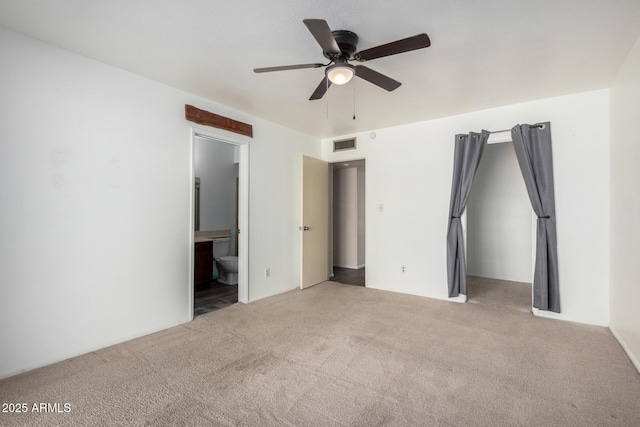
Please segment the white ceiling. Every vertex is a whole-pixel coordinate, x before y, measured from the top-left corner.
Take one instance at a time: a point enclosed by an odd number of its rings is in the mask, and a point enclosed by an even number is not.
[[[321,138],[403,124],[531,100],[608,87],[640,33],[640,0],[407,0],[401,1],[379,0],[273,0],[269,1],[247,0],[0,0],[0,25],[285,126]],[[387,92],[363,80],[355,78],[356,117],[353,121],[354,83],[332,87],[321,101],[307,101],[323,76],[324,69],[307,69],[255,74],[252,68],[305,63],[326,62],[318,45],[301,20],[305,18],[324,18],[332,29],[352,30],[360,36],[359,50],[425,32],[431,37],[432,47],[368,62],[367,66],[404,83],[395,92]]]

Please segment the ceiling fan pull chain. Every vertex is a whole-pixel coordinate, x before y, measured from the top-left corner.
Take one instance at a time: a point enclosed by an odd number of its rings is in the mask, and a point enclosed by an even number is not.
[[[356,118],[356,83],[354,79],[353,88],[353,120],[357,119]]]
[[[329,120],[329,96],[327,96],[326,99],[326,119]],[[328,91],[329,85],[329,79],[327,78],[325,78],[326,86],[326,91]]]

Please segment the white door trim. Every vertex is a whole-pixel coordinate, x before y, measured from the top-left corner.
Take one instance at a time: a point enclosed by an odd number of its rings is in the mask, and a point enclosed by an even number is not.
[[[249,303],[249,285],[248,281],[249,249],[248,207],[249,189],[249,144],[250,138],[239,135],[230,135],[228,132],[196,125],[193,125],[190,130],[191,152],[190,182],[189,235],[189,299],[189,318],[193,320],[194,288],[193,278],[194,270],[194,199],[195,195],[193,183],[195,176],[195,141],[196,137],[232,144],[239,148],[239,174],[238,205],[238,227],[240,231],[238,238],[238,302]]]

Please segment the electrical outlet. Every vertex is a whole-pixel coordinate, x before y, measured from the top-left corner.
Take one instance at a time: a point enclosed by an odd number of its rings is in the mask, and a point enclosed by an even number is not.
[[[267,269],[266,267],[265,273],[265,277],[269,278],[270,276],[270,267],[268,267]]]
[[[402,265],[401,268],[401,273],[406,273],[406,265]]]

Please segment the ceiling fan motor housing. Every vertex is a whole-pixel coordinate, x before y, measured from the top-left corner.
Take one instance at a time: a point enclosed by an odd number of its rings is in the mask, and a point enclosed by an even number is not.
[[[359,38],[356,33],[346,30],[336,30],[331,32],[332,33],[341,51],[342,57],[346,59],[351,58],[353,54],[357,51],[357,46]],[[329,59],[333,59],[330,55],[323,51],[324,56]]]

